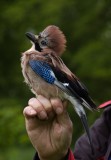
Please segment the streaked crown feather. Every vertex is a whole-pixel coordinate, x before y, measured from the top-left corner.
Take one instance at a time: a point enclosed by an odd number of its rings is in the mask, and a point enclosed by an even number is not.
[[[62,54],[66,47],[66,40],[65,36],[61,30],[59,29],[60,28],[54,25],[49,25],[51,26],[46,27],[41,34],[42,37],[46,38],[48,43],[48,47],[52,49],[60,56]]]

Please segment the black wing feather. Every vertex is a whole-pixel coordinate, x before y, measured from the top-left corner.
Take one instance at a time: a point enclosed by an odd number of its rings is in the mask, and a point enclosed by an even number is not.
[[[56,67],[56,68],[53,66],[51,66],[52,69],[54,73],[58,80],[59,81],[62,83],[66,83],[70,85],[66,86],[74,96],[76,96],[80,102],[83,102],[84,99],[92,109],[93,108],[96,109],[96,106],[92,99],[90,97],[87,89],[84,84],[79,81],[78,79],[74,78],[73,79],[64,72],[60,70],[60,69]]]

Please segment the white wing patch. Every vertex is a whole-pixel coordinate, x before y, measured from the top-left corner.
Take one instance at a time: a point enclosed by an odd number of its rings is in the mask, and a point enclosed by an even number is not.
[[[69,83],[63,83],[64,86],[68,87],[69,85]]]

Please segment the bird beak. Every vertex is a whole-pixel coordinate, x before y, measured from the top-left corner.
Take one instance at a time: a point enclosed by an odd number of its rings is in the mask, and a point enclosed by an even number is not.
[[[37,42],[37,38],[36,37],[33,33],[29,32],[25,32],[27,33],[25,34],[29,40],[30,40],[35,43]]]

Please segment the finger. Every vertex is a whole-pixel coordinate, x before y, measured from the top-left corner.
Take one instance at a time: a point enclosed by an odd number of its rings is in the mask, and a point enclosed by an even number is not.
[[[43,105],[46,112],[47,112],[48,118],[49,120],[50,118],[50,120],[54,118],[55,114],[50,100],[46,98],[41,95],[40,94],[37,98],[42,105]]]
[[[53,108],[57,115],[61,114],[63,111],[63,105],[62,101],[58,98],[54,98],[50,100]]]
[[[69,101],[65,100],[64,99],[63,104],[64,109],[67,109],[68,103],[68,102]]]
[[[40,94],[37,98],[38,100],[42,105],[46,111],[48,113],[52,111],[53,110],[50,100],[46,98],[41,95]]]
[[[44,108],[44,107],[40,102],[39,100],[35,98],[31,98],[28,103],[28,105],[32,107],[37,113],[38,118],[43,120],[49,118],[47,117],[47,113]]]
[[[25,107],[23,111],[23,115],[28,119],[29,118],[31,118],[37,115],[37,112],[30,106],[26,106],[28,107]]]

